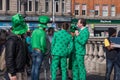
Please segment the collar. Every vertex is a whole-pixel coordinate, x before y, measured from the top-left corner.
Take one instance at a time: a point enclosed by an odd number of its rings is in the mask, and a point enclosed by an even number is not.
[[[79,30],[82,30],[86,28],[87,27],[83,27]]]

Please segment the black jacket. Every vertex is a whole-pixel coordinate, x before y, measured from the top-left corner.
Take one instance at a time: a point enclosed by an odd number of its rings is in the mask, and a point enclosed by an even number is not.
[[[111,60],[115,60],[118,54],[118,48],[116,48],[109,50],[105,47],[106,54],[106,58]],[[107,38],[110,43],[111,43],[109,38]]]
[[[27,48],[25,44],[25,43],[22,38],[18,37],[14,34],[10,34],[8,37],[6,44],[6,56],[5,57],[6,61],[6,65],[8,73],[9,73],[13,76],[16,75],[17,72],[23,72],[26,64],[28,63],[26,62],[30,60],[27,59],[29,59],[27,55]]]

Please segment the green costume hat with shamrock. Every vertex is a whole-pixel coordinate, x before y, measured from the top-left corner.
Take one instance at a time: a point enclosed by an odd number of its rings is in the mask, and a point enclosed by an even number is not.
[[[73,32],[74,34],[75,30],[77,30],[77,25],[76,27],[78,20],[79,19],[75,19],[75,18],[71,20],[70,31],[71,32]]]
[[[51,19],[47,16],[40,16],[38,20],[39,22],[38,26],[43,28],[47,28],[47,24],[50,20]]]
[[[74,34],[75,30],[78,30],[77,26],[75,25],[77,24],[72,23],[70,27],[70,32],[73,32]]]
[[[26,23],[25,22],[24,18],[21,14],[17,14],[13,16],[12,17],[12,32],[15,34],[19,34],[20,35],[26,33],[26,32],[28,29],[28,27]]]

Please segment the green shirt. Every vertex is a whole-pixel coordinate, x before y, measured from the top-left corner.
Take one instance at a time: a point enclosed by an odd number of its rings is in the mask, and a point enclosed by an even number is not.
[[[32,34],[31,40],[31,44],[33,49],[36,48],[42,51],[42,53],[45,53],[46,51],[46,34],[44,30],[39,28],[40,29],[35,29]]]
[[[65,30],[61,30],[59,31],[54,33],[54,35],[52,39],[52,46],[51,47],[52,51],[52,55],[63,56],[68,56],[72,50],[73,46],[72,36]]]

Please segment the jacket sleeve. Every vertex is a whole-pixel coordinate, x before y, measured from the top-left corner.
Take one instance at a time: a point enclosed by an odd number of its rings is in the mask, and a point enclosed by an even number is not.
[[[84,31],[84,33],[80,33],[76,38],[76,40],[79,44],[84,45],[85,45],[89,37],[89,31]]]
[[[73,41],[72,36],[70,36],[70,40],[69,47],[69,54],[72,52],[73,48]]]
[[[51,44],[48,38],[48,34],[46,37],[46,44],[47,50],[45,54],[47,55],[50,54]]]
[[[15,57],[14,59],[15,53],[14,55],[15,51],[15,41],[13,39],[9,39],[6,44],[6,56],[5,54],[6,65],[8,73],[9,73],[13,76],[16,75],[15,66]]]

